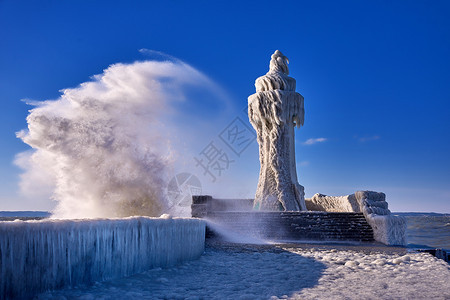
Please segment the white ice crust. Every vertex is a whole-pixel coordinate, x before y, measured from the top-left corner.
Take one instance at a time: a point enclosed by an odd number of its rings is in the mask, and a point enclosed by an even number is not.
[[[354,194],[343,196],[329,196],[317,193],[310,199],[306,199],[306,205],[308,210],[315,211],[340,212],[360,212],[360,208],[358,203]]]
[[[406,245],[406,221],[404,217],[392,215],[388,208],[388,204],[385,199],[385,194],[369,191],[356,191],[355,196],[360,206],[360,209],[363,213],[367,221],[372,228],[374,233],[374,239],[387,245]]]
[[[304,97],[296,92],[296,80],[288,76],[288,60],[278,49],[271,57],[269,72],[255,81],[256,93],[248,97],[248,111],[250,121],[257,133],[257,139],[259,146],[259,155],[261,167],[257,189],[254,202],[254,208],[260,210],[274,210],[295,211],[306,210],[304,199],[304,188],[298,183],[295,160],[295,150],[294,127],[300,127],[304,122]]]
[[[131,217],[122,219],[58,220],[0,222],[0,299],[19,298],[28,298],[37,292],[99,281],[127,276],[153,268],[170,266],[200,257],[204,250],[205,222],[199,219]]]

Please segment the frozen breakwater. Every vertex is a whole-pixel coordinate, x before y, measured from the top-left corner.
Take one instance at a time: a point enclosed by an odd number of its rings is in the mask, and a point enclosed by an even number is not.
[[[198,258],[204,251],[205,222],[198,219],[132,217],[120,219],[62,220],[28,221],[0,222],[0,298],[26,298],[43,291],[82,284],[90,284],[94,282],[126,276],[145,271],[157,267],[167,267]]]

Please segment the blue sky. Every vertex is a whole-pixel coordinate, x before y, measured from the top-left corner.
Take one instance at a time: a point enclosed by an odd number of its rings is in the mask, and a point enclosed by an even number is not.
[[[2,1],[0,6],[0,210],[48,209],[51,204],[33,205],[22,200],[18,192],[20,169],[13,164],[15,154],[30,148],[14,135],[27,126],[25,119],[30,108],[21,99],[45,100],[58,98],[61,88],[75,87],[116,62],[128,63],[146,58],[137,50],[144,48],[161,51],[183,60],[208,76],[227,92],[237,115],[246,104],[248,96],[254,92],[254,80],[267,72],[270,55],[278,48],[290,59],[290,73],[297,81],[297,89],[305,98],[305,126],[296,132],[299,181],[305,187],[307,197],[317,192],[332,195],[345,195],[361,189],[385,191],[392,211],[421,211],[450,212],[450,17],[450,1],[294,1],[290,2],[192,1]],[[257,158],[249,162],[241,160],[239,171],[248,173],[256,185],[258,167]],[[257,156],[257,148],[253,144],[248,155]]]

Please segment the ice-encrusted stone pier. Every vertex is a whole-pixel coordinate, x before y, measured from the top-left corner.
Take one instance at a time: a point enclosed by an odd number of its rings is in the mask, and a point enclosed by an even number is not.
[[[233,232],[239,235],[257,237],[272,240],[307,240],[352,241],[376,241],[388,245],[406,245],[406,225],[405,218],[391,214],[384,193],[369,191],[358,191],[351,195],[336,197],[317,194],[310,199],[305,199],[308,211],[261,212],[253,210],[253,199],[216,199],[210,196],[193,196],[192,217],[206,218],[210,223],[207,233],[213,231],[211,224],[215,224],[227,231]]]

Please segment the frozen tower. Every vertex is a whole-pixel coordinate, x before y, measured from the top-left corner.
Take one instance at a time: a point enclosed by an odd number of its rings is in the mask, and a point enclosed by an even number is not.
[[[248,97],[249,120],[257,133],[257,139],[259,146],[260,169],[259,180],[253,206],[258,210],[281,211],[295,211],[306,210],[304,195],[304,188],[298,183],[296,169],[294,127],[300,127],[304,122],[304,97],[296,92],[296,82],[294,78],[288,76],[288,59],[278,49],[271,57],[269,72],[255,81],[256,93]]]

